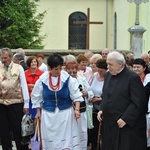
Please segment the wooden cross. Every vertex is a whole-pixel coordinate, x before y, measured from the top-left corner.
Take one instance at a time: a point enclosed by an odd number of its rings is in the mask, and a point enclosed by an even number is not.
[[[86,49],[89,49],[89,44],[90,30],[90,24],[103,24],[103,22],[96,22],[90,21],[90,8],[88,8],[87,11],[87,21],[73,21],[74,24],[86,24],[87,25],[86,34]]]

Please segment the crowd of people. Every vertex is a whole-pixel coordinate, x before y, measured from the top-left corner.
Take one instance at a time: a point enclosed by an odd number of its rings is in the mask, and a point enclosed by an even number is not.
[[[22,139],[21,130],[21,121],[24,114],[30,115],[34,121],[40,121],[41,145],[41,150],[66,150],[87,150],[89,146],[91,150],[150,150],[150,72],[149,68],[150,64],[149,54],[143,53],[140,58],[135,58],[133,53],[126,54],[120,51],[112,51],[107,48],[104,49],[98,54],[87,51],[76,56],[70,54],[63,56],[56,53],[49,55],[47,59],[47,63],[45,63],[45,57],[42,53],[35,56],[26,56],[24,50],[19,47],[14,55],[10,48],[1,48],[0,80],[0,133],[2,148],[4,150],[12,150],[12,137],[15,142],[17,150],[26,150],[30,149],[30,143],[21,144]],[[87,106],[92,107],[91,118],[89,118]],[[92,122],[92,127],[88,126],[89,121]]]

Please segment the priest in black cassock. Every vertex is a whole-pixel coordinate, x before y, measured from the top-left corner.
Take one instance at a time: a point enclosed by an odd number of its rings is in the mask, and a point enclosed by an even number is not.
[[[133,72],[126,68],[126,63],[124,57],[121,53],[117,51],[113,51],[108,54],[107,59],[107,63],[108,71],[105,77],[103,91],[103,97],[101,106],[101,110],[98,113],[97,119],[102,123],[102,133],[101,137],[102,143],[102,150],[146,150],[147,145],[146,134],[146,117],[145,117],[147,110],[147,101],[143,85],[139,76]]]

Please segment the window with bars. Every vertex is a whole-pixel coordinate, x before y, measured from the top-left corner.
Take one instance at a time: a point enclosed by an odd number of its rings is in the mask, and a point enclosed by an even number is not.
[[[81,12],[76,12],[72,13],[69,17],[69,49],[86,49],[86,32],[87,26],[86,24],[87,18],[85,14]]]

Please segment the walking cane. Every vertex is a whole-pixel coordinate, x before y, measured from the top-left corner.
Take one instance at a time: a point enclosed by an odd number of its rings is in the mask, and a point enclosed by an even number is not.
[[[99,123],[98,135],[97,140],[97,150],[100,150],[100,142],[101,130],[101,123]]]

